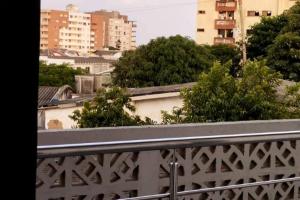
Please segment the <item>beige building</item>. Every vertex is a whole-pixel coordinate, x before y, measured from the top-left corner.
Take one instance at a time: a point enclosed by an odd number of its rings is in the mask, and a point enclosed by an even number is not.
[[[275,16],[281,14],[295,4],[296,0],[198,0],[197,17],[197,22],[196,26],[197,30],[196,35],[196,40],[197,44],[206,44],[210,45],[215,44],[233,44],[241,40],[242,22],[244,26],[244,33],[245,35],[252,25],[259,22],[262,16]],[[240,7],[240,2],[243,7]]]
[[[122,51],[127,50],[131,50],[136,48],[135,31],[136,33],[136,25],[134,21],[130,21],[128,20],[128,16],[122,15],[117,11],[113,11],[99,10],[100,11],[91,12],[92,17],[95,18],[98,16],[102,18],[104,20],[105,28],[104,46],[107,47],[113,47],[121,50]]]
[[[81,13],[77,7],[73,5],[68,5],[67,7],[67,11],[69,14],[68,23],[68,27],[62,27],[59,31],[59,47],[61,48],[82,52],[89,52],[93,49],[94,43],[94,35],[91,31],[91,18],[90,14]]]

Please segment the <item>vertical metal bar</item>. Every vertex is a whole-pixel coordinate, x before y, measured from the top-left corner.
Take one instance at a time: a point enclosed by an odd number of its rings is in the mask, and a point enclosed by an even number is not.
[[[173,153],[173,155],[172,160],[170,164],[170,200],[177,200],[178,184],[178,168],[179,164],[176,161],[176,151],[174,148]]]

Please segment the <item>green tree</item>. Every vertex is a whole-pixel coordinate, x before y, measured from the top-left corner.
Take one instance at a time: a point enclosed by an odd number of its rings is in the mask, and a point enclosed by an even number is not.
[[[299,102],[299,87],[290,89],[290,92],[285,94],[289,96],[280,100],[276,90],[282,81],[280,81],[281,75],[277,72],[273,71],[265,65],[265,61],[252,61],[245,64],[241,72],[241,77],[235,78],[229,74],[230,62],[223,65],[216,62],[208,73],[203,72],[200,76],[197,84],[191,89],[186,89],[181,92],[184,102],[184,106],[180,109],[176,109],[170,114],[162,112],[164,123],[175,123],[179,122],[188,123],[206,122],[229,121],[258,120],[278,119],[287,118],[295,118],[299,117],[299,111],[300,107]]]
[[[286,12],[287,19],[287,23],[284,28],[283,27],[282,33],[292,32],[297,34],[300,35],[300,1],[297,1],[294,6],[293,6],[288,10]]]
[[[85,74],[88,72],[85,70],[79,68],[75,69],[74,69],[70,67],[66,64],[58,65],[52,64],[48,65],[43,62],[40,62],[39,71],[39,86],[55,86],[59,87],[65,85],[70,85],[74,90],[75,88],[75,75],[80,75]]]
[[[113,81],[116,85],[123,87],[138,87],[155,86],[191,82],[196,80],[199,73],[208,69],[211,65],[214,58],[207,48],[198,45],[193,41],[178,35],[169,38],[161,37],[151,41],[146,45],[139,46],[135,51],[126,51],[115,65]]]
[[[238,47],[224,44],[221,44],[217,45],[207,46],[208,49],[209,47],[211,54],[216,58],[214,59],[220,61],[221,64],[224,64],[228,62],[229,61],[231,61],[232,65],[230,68],[230,74],[237,76],[238,71],[241,69],[240,60],[241,62],[241,52],[239,48]]]
[[[290,118],[300,118],[300,83],[295,84],[295,85],[287,87],[286,90],[287,91],[280,101],[283,105],[283,106],[289,108],[284,111],[288,112],[284,115],[290,116]]]
[[[249,34],[247,36],[247,56],[251,59],[257,58],[260,57],[264,57],[266,56],[268,51],[269,45],[273,44],[274,39],[279,35],[282,30],[286,25],[288,21],[287,15],[286,14],[282,14],[282,15],[271,17],[264,17],[262,18],[260,23],[258,23],[251,27]]]
[[[127,126],[144,125],[156,123],[149,118],[146,118],[144,122],[139,116],[135,115],[130,115],[126,110],[126,109],[131,112],[135,112],[135,107],[130,104],[131,100],[124,90],[115,87],[107,91],[103,89],[98,90],[95,98],[90,102],[85,102],[82,111],[78,110],[74,111],[70,118],[74,120],[77,124],[79,128],[109,127],[122,126]]]
[[[300,3],[298,0],[295,5],[281,15],[275,17],[269,18],[263,18],[261,22],[253,26],[250,32],[248,43],[248,57],[253,58],[267,58],[267,65],[283,74],[283,78],[298,81],[300,80],[300,12]]]
[[[281,72],[283,75],[284,79],[288,79],[296,81],[300,81],[300,35],[296,33],[292,33],[290,32],[278,36],[275,40],[273,45],[270,45],[267,58],[268,64],[270,66],[277,71]]]

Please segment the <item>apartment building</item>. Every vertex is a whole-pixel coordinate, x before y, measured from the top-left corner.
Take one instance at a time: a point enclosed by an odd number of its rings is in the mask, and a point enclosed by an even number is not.
[[[77,51],[83,53],[87,53],[93,49],[94,43],[94,39],[93,34],[95,34],[91,32],[91,18],[90,14],[80,13],[78,7],[71,4],[66,7],[66,11],[50,10],[41,10],[41,37],[40,48],[45,49],[62,48]]]
[[[104,16],[92,14],[90,14],[91,16],[91,26],[92,36],[94,36],[93,41],[94,47],[93,45],[93,50],[102,50],[105,45],[106,31],[105,33],[106,27],[106,22]]]
[[[96,16],[101,17],[104,21],[105,25],[105,29],[104,46],[107,47],[113,47],[121,50],[122,51],[127,50],[131,50],[136,48],[135,31],[136,25],[134,21],[130,21],[128,20],[128,16],[122,15],[117,11],[111,11],[111,12],[104,10],[98,10],[100,11],[90,12],[91,16],[96,18]]]
[[[215,44],[234,44],[241,40],[242,32],[242,28],[245,35],[250,28],[250,27],[256,23],[260,22],[261,16],[275,16],[281,14],[295,4],[296,0],[209,0],[198,0],[197,18],[196,31],[196,40],[197,44],[206,44],[210,45]]]
[[[49,49],[58,48],[60,47],[59,43],[59,39],[60,35],[59,33],[60,29],[69,27],[68,26],[68,22],[69,14],[67,11],[49,10],[42,10],[41,12],[40,25],[40,48],[43,49]]]
[[[41,25],[40,29],[41,33],[40,42],[40,48],[41,50],[58,48],[72,50],[85,54],[97,50],[101,50],[105,47],[113,47],[121,50],[121,51],[134,49],[136,47],[135,40],[134,29],[136,26],[133,21],[128,21],[128,17],[123,15],[116,11],[109,12],[103,10],[90,13],[81,13],[76,5],[68,4],[65,11],[55,10],[41,10]]]

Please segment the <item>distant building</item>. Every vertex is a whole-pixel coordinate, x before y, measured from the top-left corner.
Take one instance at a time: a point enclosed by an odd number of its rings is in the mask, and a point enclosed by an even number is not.
[[[90,13],[93,19],[94,18],[100,18],[104,20],[105,26],[105,34],[104,45],[107,47],[113,47],[121,50],[122,51],[127,50],[131,50],[136,48],[136,44],[135,35],[136,29],[135,31],[136,26],[135,22],[131,21],[128,20],[128,16],[122,15],[117,11],[111,11],[111,12],[104,10],[100,10],[98,11],[92,12]]]
[[[242,18],[240,15],[240,9],[239,5],[238,0],[198,0],[197,18],[196,31],[196,42],[199,44],[206,44],[210,45],[215,44],[234,44],[241,39],[241,23],[244,22],[244,33],[245,35],[253,24],[260,22],[262,16],[275,16],[281,14],[295,4],[296,0],[243,0],[242,3],[243,7],[242,12]]]
[[[40,56],[40,61],[44,61],[47,64],[56,64],[58,65],[63,64],[67,64],[71,67],[75,69],[77,68],[86,69],[88,70],[89,74],[98,74],[108,70],[113,69],[113,63],[122,55],[117,52],[106,53],[108,52],[104,51],[98,52],[97,50],[93,56],[86,57],[80,56],[73,51],[64,50],[60,49],[53,49],[51,50],[47,50],[41,51]],[[106,55],[111,55],[111,57],[110,57]]]
[[[87,53],[92,50],[94,45],[93,40],[93,35],[91,32],[91,15],[79,12],[79,9],[75,6],[70,4],[66,7],[66,11],[50,10],[41,10],[41,38],[40,49],[66,48],[64,49],[74,50],[83,53]]]
[[[84,55],[89,55],[92,51],[101,50],[105,47],[111,46],[120,49],[121,51],[135,49],[135,32],[134,27],[137,27],[133,22],[129,21],[127,16],[121,15],[116,11],[110,12],[104,11],[89,13],[81,13],[76,5],[68,4],[65,11],[57,10],[41,10],[41,20],[40,31],[41,35],[40,40],[40,49],[44,50],[49,49],[65,49],[77,51]]]

